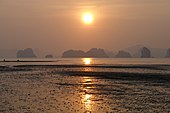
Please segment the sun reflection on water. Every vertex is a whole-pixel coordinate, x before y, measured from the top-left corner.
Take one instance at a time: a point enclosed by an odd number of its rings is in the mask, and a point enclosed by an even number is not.
[[[90,58],[83,58],[82,61],[83,59],[83,64],[88,65],[90,65],[92,63],[92,59]]]
[[[84,97],[84,103],[86,111],[89,111],[89,113],[92,109],[92,105],[90,104],[92,104],[91,100],[92,96],[91,94],[85,94]]]
[[[84,84],[91,84],[92,80],[88,77],[84,77],[85,81],[84,79]]]
[[[93,69],[89,67],[88,69],[87,67],[82,69],[84,70],[82,71],[87,72],[92,72],[93,70]]]
[[[91,102],[93,95],[92,94],[88,94],[90,93],[89,90],[91,89],[92,79],[89,77],[83,77],[83,82],[82,80],[83,84],[83,88],[84,94],[82,96],[82,102],[84,105],[86,111],[84,112],[87,113],[91,113],[92,109],[92,100]]]

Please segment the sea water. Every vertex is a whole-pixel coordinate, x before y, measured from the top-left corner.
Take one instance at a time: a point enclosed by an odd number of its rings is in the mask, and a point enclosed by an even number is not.
[[[5,113],[13,112],[16,113],[118,113],[134,113],[149,112],[147,113],[158,112],[163,112],[167,113],[170,112],[170,59],[133,59],[99,59],[101,58],[96,59],[92,58],[84,59],[75,58],[71,59],[64,59],[5,59],[6,62],[2,61],[0,64],[0,112]]]

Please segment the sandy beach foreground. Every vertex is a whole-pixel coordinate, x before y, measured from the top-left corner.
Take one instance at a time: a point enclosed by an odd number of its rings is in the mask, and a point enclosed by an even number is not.
[[[91,66],[69,65],[57,65],[53,66],[47,65],[22,65],[18,66],[0,66],[0,113],[142,113],[140,112],[151,113],[155,112],[162,113],[166,113],[170,112],[170,66],[163,65],[159,65],[128,66]]]

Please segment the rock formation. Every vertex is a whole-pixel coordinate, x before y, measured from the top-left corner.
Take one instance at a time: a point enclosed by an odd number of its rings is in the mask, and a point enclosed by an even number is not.
[[[36,58],[36,54],[35,56],[33,49],[32,51],[32,48],[28,48],[26,49],[17,51],[17,58]]]
[[[125,51],[119,51],[117,55],[114,57],[119,58],[131,58],[132,57],[131,54]]]
[[[143,47],[141,51],[141,58],[151,58],[151,52],[148,48],[144,47]]]
[[[85,57],[100,58],[108,58],[107,54],[105,53],[103,49],[91,48],[93,49],[88,50],[90,51],[85,52],[81,50],[69,50],[64,52],[62,56],[64,58],[81,58]]]
[[[167,51],[166,58],[170,58],[170,47]]]
[[[90,50],[86,52],[86,57],[100,58],[108,58],[107,54],[105,53],[104,49],[100,49],[99,47],[99,49],[95,48],[94,48],[90,49]]]
[[[85,56],[85,52],[81,50],[67,50],[69,51],[65,51],[62,56],[64,58],[80,58]]]
[[[49,54],[44,57],[46,58],[53,58],[53,55]]]

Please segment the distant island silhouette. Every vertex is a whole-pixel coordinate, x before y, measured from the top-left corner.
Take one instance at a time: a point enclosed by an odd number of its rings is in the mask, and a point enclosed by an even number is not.
[[[72,49],[62,52],[64,53],[60,56],[63,58],[83,58],[87,57],[96,58],[170,58],[170,48],[166,49],[158,48],[154,48],[141,45],[135,45],[137,46],[132,46],[118,51],[106,50],[99,48],[92,48],[87,51],[79,50],[72,50]],[[27,49],[19,50],[5,51],[5,50],[2,52],[0,52],[0,55],[2,59],[11,58],[16,58],[14,57],[21,58],[38,58],[36,57],[43,58],[54,58],[53,54],[55,54],[55,56],[58,56],[59,59],[60,55],[57,55],[55,53],[47,54],[44,52],[40,51],[40,52],[36,50],[35,51],[31,48],[25,48]],[[36,53],[37,51],[37,55]]]
[[[170,58],[170,47],[167,51],[167,53],[165,57],[168,58]]]
[[[44,57],[46,58],[53,58],[53,55],[51,54],[49,54]]]
[[[141,58],[151,58],[151,52],[147,47],[143,47],[141,51]]]
[[[138,48],[134,48],[136,49],[134,53],[133,54],[131,53],[132,49],[130,50],[126,49],[128,50],[121,50],[116,53],[109,51],[106,52],[104,49],[101,49],[93,48],[86,52],[85,52],[82,50],[69,50],[65,51],[62,55],[62,58],[82,58],[86,57],[97,58],[153,58],[156,56],[152,55],[152,52],[148,47],[142,46]],[[166,54],[166,58],[170,58],[170,49],[168,49]],[[165,52],[162,56],[164,55],[165,57]],[[153,51],[155,52],[154,48]]]
[[[68,50],[63,53],[62,57],[65,58],[81,58],[86,57],[101,58],[109,58],[107,54],[105,53],[104,49],[102,49],[98,48],[100,49],[94,48],[90,49],[89,51],[85,52],[81,50]]]
[[[37,57],[34,53],[33,49],[32,48],[28,48],[23,50],[18,50],[17,53],[17,58],[36,58]]]
[[[118,52],[115,57],[118,58],[132,58],[131,54],[128,52],[122,50]]]

